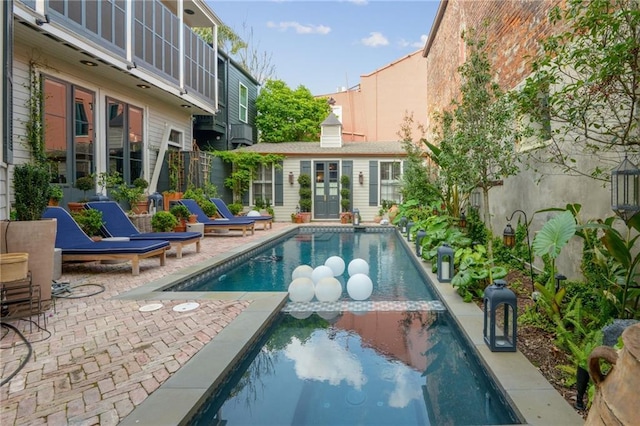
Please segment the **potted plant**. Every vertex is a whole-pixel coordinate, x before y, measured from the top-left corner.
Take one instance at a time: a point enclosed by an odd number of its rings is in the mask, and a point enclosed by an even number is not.
[[[352,216],[350,210],[350,189],[349,187],[350,183],[350,179],[348,175],[341,175],[341,183],[342,187],[340,191],[341,197],[341,203],[342,211],[340,217],[341,223],[350,223],[352,220]]]
[[[227,206],[232,214],[235,216],[239,215],[240,211],[241,213],[243,209],[243,205],[240,203],[232,203]]]
[[[59,185],[51,184],[49,186],[49,201],[48,205],[51,206],[58,206],[60,201],[63,197],[63,191],[62,189]]]
[[[180,203],[175,205],[170,208],[170,213],[175,216],[179,223],[175,229],[178,232],[182,232],[186,231],[186,222],[191,214],[188,208]]]
[[[200,188],[190,188],[184,192],[183,197],[185,199],[193,199],[208,217],[215,218],[217,214],[217,208],[214,203],[210,199],[211,197],[206,194],[204,189]],[[195,223],[195,216],[193,221]]]
[[[94,240],[102,240],[101,229],[104,224],[101,211],[94,209],[84,209],[77,212],[73,212],[72,215],[75,221],[86,234]]]
[[[23,164],[14,166],[13,175],[13,181],[15,216],[16,221],[0,221],[0,234],[4,243],[3,250],[10,253],[28,253],[28,267],[31,272],[32,282],[40,287],[40,298],[44,301],[51,301],[51,283],[53,279],[54,261],[54,250],[57,226],[56,221],[41,219],[49,200],[49,192],[50,176],[49,172],[45,167],[34,164]],[[43,304],[43,309],[48,309],[49,302]]]
[[[146,213],[148,209],[146,196],[144,196],[144,192],[148,185],[147,181],[142,178],[136,178],[133,183],[133,187],[125,183],[122,183],[112,191],[113,198],[119,202],[124,202],[128,204],[130,211],[134,214],[141,214]]]
[[[302,214],[304,222],[306,223],[310,222],[311,214],[312,203],[312,199],[311,178],[309,174],[301,173],[298,178],[298,182],[300,186],[299,192],[300,200],[300,213]]]
[[[173,230],[179,223],[178,219],[171,212],[165,211],[160,211],[155,213],[151,219],[151,227],[154,232],[169,232]]]
[[[87,191],[94,189],[95,182],[93,175],[87,175],[77,179],[74,185],[75,188],[83,191],[83,197],[79,201],[75,202],[69,202],[67,205],[71,212],[76,212],[84,210],[84,205],[88,200]]]
[[[169,190],[162,193],[163,199],[164,211],[170,211],[171,201],[175,201],[179,200],[183,197],[183,193],[180,190],[180,172],[182,165],[182,154],[179,152],[169,152],[167,155],[167,160],[169,176]]]

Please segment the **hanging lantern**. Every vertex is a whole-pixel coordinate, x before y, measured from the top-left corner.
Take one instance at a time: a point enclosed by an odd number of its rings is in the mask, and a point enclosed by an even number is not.
[[[517,330],[517,301],[515,293],[506,287],[506,281],[498,279],[494,281],[494,283],[486,288],[484,292],[484,323],[483,332],[484,340],[492,352],[516,352]],[[502,315],[501,321],[497,321],[497,318]]]
[[[611,173],[611,209],[626,222],[640,211],[640,169],[628,159],[626,155],[623,162],[615,169]]]
[[[426,232],[421,229],[417,232],[416,237],[416,255],[421,258],[422,256],[422,241],[426,236]]]
[[[447,243],[443,243],[437,250],[437,277],[440,282],[450,282],[454,274],[454,251]]]
[[[515,232],[510,223],[508,223],[505,228],[503,232],[503,242],[505,246],[509,248],[513,248],[515,245]]]
[[[463,212],[465,211],[461,212],[459,220],[459,226],[462,228],[466,228],[467,219],[465,213]]]

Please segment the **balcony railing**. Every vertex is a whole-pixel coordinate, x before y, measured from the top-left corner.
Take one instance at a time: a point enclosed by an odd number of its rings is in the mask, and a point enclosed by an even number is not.
[[[194,94],[209,102],[214,103],[217,80],[215,73],[216,50],[199,37],[185,24],[181,29],[179,18],[158,0],[132,0],[132,16],[128,17],[126,11],[126,2],[118,0],[45,0],[45,12],[51,21],[63,25],[81,37],[122,58],[127,58],[127,28],[131,28],[131,55],[136,65],[172,84],[179,85],[182,72],[184,86],[190,94]],[[36,11],[36,0],[17,0]],[[184,49],[181,53],[179,37],[180,31],[184,32]],[[184,70],[180,69],[180,56],[184,56]]]
[[[231,136],[230,140],[232,144],[237,145],[241,144],[244,145],[252,145],[254,142],[253,127],[247,124],[242,123],[238,124],[231,124]]]

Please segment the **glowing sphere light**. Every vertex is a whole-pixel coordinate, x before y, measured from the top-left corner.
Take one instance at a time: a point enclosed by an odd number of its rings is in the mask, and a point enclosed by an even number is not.
[[[333,276],[339,276],[343,274],[345,269],[345,263],[344,261],[341,257],[337,256],[331,256],[325,261],[325,265],[331,268],[333,272]]]
[[[288,288],[289,295],[289,299],[293,302],[310,302],[313,298],[315,294],[315,289],[314,284],[311,278],[305,277],[301,277],[293,280],[290,284]]]
[[[373,291],[373,284],[371,280],[366,274],[359,273],[350,277],[347,283],[347,292],[351,298],[357,301],[362,301],[368,299],[371,295]]]
[[[324,277],[317,282],[315,286],[315,295],[319,302],[335,302],[339,299],[342,294],[342,287],[340,283],[336,278],[332,277]]]
[[[360,258],[356,258],[351,261],[348,266],[348,270],[349,276],[352,276],[359,273],[367,275],[369,274],[369,265],[365,260]]]
[[[311,266],[307,265],[301,265],[297,267],[296,267],[292,274],[292,280],[295,280],[296,278],[305,277],[311,278],[312,272],[313,272],[313,268]]]
[[[327,266],[323,265],[316,267],[313,271],[311,277],[314,283],[317,285],[319,281],[323,278],[328,277],[333,277],[333,272],[331,268]]]

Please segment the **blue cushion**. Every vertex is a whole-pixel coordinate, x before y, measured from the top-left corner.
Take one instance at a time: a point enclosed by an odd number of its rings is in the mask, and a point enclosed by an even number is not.
[[[211,220],[202,210],[195,200],[189,199],[183,199],[179,201],[179,202],[187,207],[192,214],[196,214],[198,222],[205,224],[207,226],[220,226],[227,227],[230,225],[249,225],[255,223],[255,221],[250,219],[241,218],[233,219],[217,219]]]
[[[221,216],[228,219],[237,219],[228,208],[226,204],[222,199],[218,198],[212,198],[209,200],[215,204]],[[267,215],[260,216],[251,216],[250,219],[253,220],[258,221],[271,220],[273,216]]]

